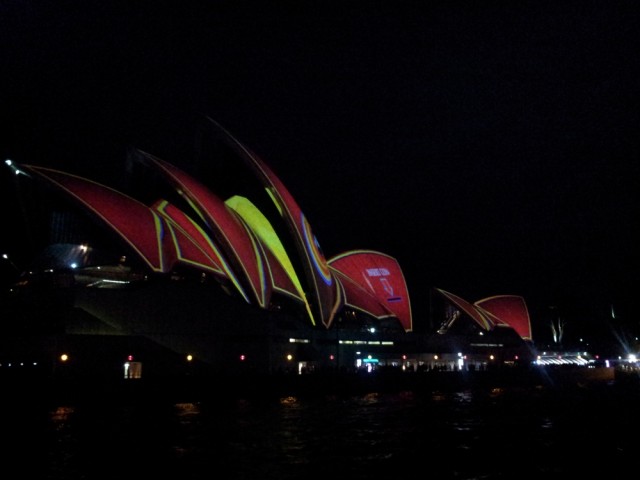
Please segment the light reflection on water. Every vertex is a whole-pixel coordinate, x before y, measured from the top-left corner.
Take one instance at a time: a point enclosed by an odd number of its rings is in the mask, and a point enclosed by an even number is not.
[[[424,476],[455,479],[512,478],[527,473],[551,478],[571,476],[605,466],[613,473],[632,466],[638,444],[635,438],[623,434],[625,428],[638,428],[637,397],[631,399],[610,387],[559,392],[527,388],[497,388],[484,391],[375,393],[351,396],[330,395],[311,398],[288,396],[277,399],[229,398],[218,401],[173,403],[160,401],[102,402],[46,407],[27,405],[2,410],[11,438],[24,446],[15,452],[28,455],[20,476],[36,475],[38,479],[137,479],[157,476],[185,479],[208,479],[223,475],[227,479],[259,479],[340,478],[363,479],[389,478],[415,471]]]

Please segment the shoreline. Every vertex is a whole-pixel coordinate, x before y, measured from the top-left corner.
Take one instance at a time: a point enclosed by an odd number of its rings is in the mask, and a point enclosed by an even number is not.
[[[372,393],[393,393],[408,391],[417,393],[446,392],[503,388],[543,388],[551,391],[556,390],[575,389],[614,385],[628,386],[640,383],[621,378],[613,367],[599,367],[593,368],[565,366],[559,367],[536,366],[528,368],[512,368],[482,371],[441,371],[407,372],[396,370],[369,372],[316,372],[299,375],[289,374],[227,376],[211,376],[104,380],[99,378],[65,379],[38,379],[22,378],[0,379],[4,391],[13,393],[3,396],[2,401],[44,402],[51,404],[93,402],[128,402],[161,401],[178,402],[220,401],[242,398],[279,398],[291,396],[321,398],[328,395],[348,396]]]

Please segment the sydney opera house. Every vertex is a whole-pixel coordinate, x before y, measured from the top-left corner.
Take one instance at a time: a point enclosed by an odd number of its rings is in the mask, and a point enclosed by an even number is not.
[[[496,295],[473,303],[445,290],[434,288],[434,316],[415,330],[407,281],[397,260],[387,253],[369,250],[346,251],[326,258],[308,220],[287,188],[263,160],[213,120],[208,119],[194,162],[174,164],[140,150],[130,150],[117,187],[55,169],[6,161],[6,168],[11,169],[21,217],[9,234],[19,236],[30,263],[2,291],[3,338],[0,342],[0,372],[35,370],[63,375],[132,378],[203,374],[290,373],[391,368],[416,370],[445,369],[480,369],[531,361],[531,328],[525,299],[512,295]]]

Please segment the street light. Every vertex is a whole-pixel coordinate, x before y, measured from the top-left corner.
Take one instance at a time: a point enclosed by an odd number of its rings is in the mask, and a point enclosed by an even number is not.
[[[9,258],[8,254],[4,253],[2,254],[2,258],[6,260],[19,274],[20,271],[18,267],[17,267],[13,261]]]
[[[4,163],[15,173],[15,175],[25,174],[25,172],[21,171],[13,162],[12,160],[8,159],[6,159]]]

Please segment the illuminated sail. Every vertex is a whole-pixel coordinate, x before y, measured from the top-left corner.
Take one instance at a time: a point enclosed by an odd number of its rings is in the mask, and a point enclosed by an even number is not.
[[[166,235],[167,225],[163,217],[145,205],[113,189],[95,182],[70,174],[48,168],[24,165],[22,169],[31,173],[44,180],[65,194],[72,200],[81,205],[114,232],[136,252],[139,257],[155,272],[168,272],[173,266],[177,258],[172,240]],[[185,241],[189,239],[180,239]]]
[[[179,262],[216,274],[219,278],[230,279],[238,287],[238,283],[222,252],[196,222],[181,210],[166,201],[162,200],[155,203],[153,208],[166,218],[175,244]],[[186,242],[182,239],[186,236],[192,241]]]
[[[264,254],[271,272],[273,283],[273,288],[281,293],[292,297],[308,306],[302,286],[286,251],[272,225],[259,209],[247,198],[240,196],[233,196],[225,201],[225,204],[238,214],[256,236],[264,250]]]
[[[480,327],[487,331],[493,330],[494,325],[489,316],[486,315],[474,305],[458,296],[454,294],[441,289],[436,289],[439,293],[449,300],[475,321]]]
[[[326,327],[330,326],[337,312],[343,305],[343,298],[322,251],[308,221],[295,200],[280,180],[263,161],[218,124],[210,119],[212,126],[223,135],[223,139],[231,146],[236,153],[254,172],[268,193],[287,225],[294,240],[296,250],[304,271],[305,287],[310,288],[307,297],[313,315],[310,321],[315,325],[317,316]]]
[[[393,257],[379,252],[368,250],[358,250],[343,253],[329,260],[329,265],[343,274],[377,298],[380,303],[397,317],[405,331],[412,331],[412,314],[406,281],[398,263]]]
[[[375,318],[379,319],[395,317],[395,314],[391,311],[369,290],[356,282],[349,277],[338,270],[334,270],[334,277],[339,283],[344,292],[344,305],[367,314]]]
[[[523,340],[532,340],[532,333],[529,313],[523,297],[514,295],[498,295],[482,299],[473,304],[489,312],[515,330]]]
[[[238,279],[243,284],[237,288],[251,291],[251,302],[256,302],[263,308],[268,307],[271,293],[271,280],[266,278],[269,273],[262,252],[250,230],[231,208],[226,205],[223,201],[198,181],[180,169],[171,164],[141,151],[138,161],[143,161],[155,168],[191,206],[196,213],[206,226],[213,238],[223,251]]]

